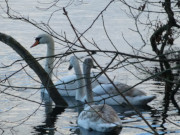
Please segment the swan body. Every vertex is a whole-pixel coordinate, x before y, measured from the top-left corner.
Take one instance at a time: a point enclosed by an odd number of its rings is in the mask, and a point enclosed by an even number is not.
[[[91,130],[91,129],[96,131],[103,132],[109,132],[115,129],[116,128],[121,127],[122,124],[120,119],[117,114],[112,107],[106,104],[101,104],[99,105],[93,105],[85,107],[85,108],[80,114],[78,118],[78,124],[79,126],[84,128],[85,129]]]
[[[77,95],[77,99],[83,99],[79,96],[80,94],[76,94],[76,92],[78,85],[79,81],[78,83],[77,79],[80,74],[82,74],[80,69],[79,62],[73,58],[71,60],[70,58],[70,63],[73,67],[76,73],[76,75],[70,75],[62,78],[58,81],[55,84],[58,91],[61,95],[62,96],[75,96]],[[31,48],[36,46],[40,44],[47,44],[47,55],[45,67],[45,71],[48,73],[50,78],[52,78],[53,69],[54,65],[54,57],[52,57],[54,54],[54,41],[52,37],[50,35],[46,34],[41,34],[35,39],[35,43],[31,46]],[[98,85],[99,85],[99,81],[100,83],[104,83],[108,80],[104,78],[106,77],[101,76],[93,80],[93,84],[91,85],[94,87]],[[48,94],[47,90],[46,89],[42,89],[41,92]],[[97,74],[93,74],[91,76],[93,77]],[[82,93],[83,95],[83,92]]]
[[[124,95],[127,99],[132,105],[141,106],[148,105],[146,104],[152,101],[152,100],[156,98],[156,96],[152,95],[148,96],[142,91],[136,88],[132,88],[131,86],[121,83],[118,82],[114,82],[114,83],[117,88],[117,90],[112,84],[107,81],[106,80],[105,84],[101,84],[95,87],[93,87],[92,92],[93,90],[94,101],[100,103],[105,103],[109,105],[114,105],[127,104],[127,103],[124,99],[119,93],[123,93]],[[87,94],[82,98],[79,98],[79,99],[81,102],[85,102],[87,99]],[[81,81],[81,87],[84,86],[85,86],[85,81],[84,83],[83,79],[81,79],[77,81]],[[90,83],[94,83],[92,80]],[[104,77],[103,75],[102,77]],[[105,79],[107,79],[106,77]],[[82,93],[81,96],[82,97]]]
[[[114,105],[127,104],[127,103],[121,95],[119,94],[120,92],[124,94],[124,95],[127,99],[132,105],[140,106],[144,106],[148,104],[147,103],[151,102],[152,100],[156,98],[156,96],[152,95],[148,96],[143,92],[135,88],[130,89],[128,88],[132,88],[131,87],[127,85],[119,83],[115,83],[116,86],[118,90],[117,92],[116,88],[111,84],[102,84],[93,88],[93,92],[95,93],[94,100],[95,102],[100,103],[105,103],[109,105]],[[81,101],[84,102],[85,102],[87,98],[85,95]],[[128,90],[127,92],[125,91]]]
[[[142,91],[138,89],[134,88],[131,88],[131,86],[121,83],[116,82],[114,83],[118,90],[117,92],[116,88],[111,84],[102,84],[98,86],[96,86],[93,90],[95,94],[96,92],[96,96],[94,96],[94,101],[102,103],[105,103],[111,105],[116,105],[123,104],[123,103],[127,104],[123,97],[119,95],[121,94],[118,93],[123,93],[124,95],[127,99],[132,105],[148,105],[146,104],[152,101],[152,100],[156,98],[156,96],[152,95],[148,96]],[[85,96],[83,100],[85,101],[86,97]]]
[[[92,59],[86,58],[83,64],[83,69],[85,77],[86,91],[87,100],[88,104],[80,114],[78,118],[77,122],[79,126],[89,130],[93,130],[101,132],[108,132],[121,127],[122,125],[121,121],[117,114],[112,107],[106,104],[94,105],[93,104],[93,98],[91,82],[90,77],[90,71],[93,64],[92,61]]]

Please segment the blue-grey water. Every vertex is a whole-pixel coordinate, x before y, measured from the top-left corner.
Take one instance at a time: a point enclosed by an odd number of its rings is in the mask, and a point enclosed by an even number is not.
[[[11,48],[0,42],[0,78],[1,82],[0,89],[0,134],[9,135],[11,134],[22,135],[28,134],[43,135],[105,135],[106,134],[92,131],[88,131],[77,126],[76,122],[79,111],[83,108],[56,108],[46,101],[46,105],[42,102],[41,93],[39,89],[41,85],[38,78],[32,70],[28,67],[24,69],[7,79],[7,78],[27,64],[23,61],[14,62],[22,59]],[[161,135],[175,135],[180,134],[180,117],[176,108],[171,103],[166,115],[162,115],[164,111],[163,101],[164,85],[160,80],[149,80],[137,86],[149,95],[155,95],[158,97],[147,106],[137,107],[137,108],[152,127]],[[132,48],[126,44],[122,37],[122,33],[129,43],[133,43],[138,48],[142,47],[139,37],[133,32],[128,29],[132,28],[134,23],[122,10],[126,8],[119,4],[121,3],[115,2],[108,9],[104,14],[104,19],[109,35],[116,46],[121,52],[132,53]],[[46,56],[46,46],[41,46],[30,49],[30,46],[34,43],[34,39],[38,34],[42,33],[42,31],[31,25],[25,22],[15,20],[7,19],[4,10],[6,10],[6,5],[4,1],[0,1],[1,8],[0,25],[1,29],[0,32],[10,35],[23,45],[34,57],[41,57]],[[98,1],[94,0],[91,1],[85,0],[83,4],[79,0],[75,1],[71,1],[72,3],[67,9],[70,17],[73,23],[80,32],[81,32],[88,28],[100,11],[106,6],[109,1],[105,0]],[[17,11],[14,15],[22,15],[38,22],[47,22],[52,12],[59,8],[66,6],[70,2],[65,0],[59,1],[58,6],[48,10],[43,9],[48,7],[49,0],[46,4],[41,1],[32,0],[16,1],[11,0],[9,2],[11,9]],[[123,127],[121,131],[115,131],[112,133],[105,133],[108,134],[137,135],[151,135],[152,133],[151,129],[146,125],[142,118],[138,116],[134,110],[126,105],[120,106],[112,106],[117,112],[122,121]],[[148,75],[137,71],[133,66],[129,66],[128,69],[124,68],[108,73],[108,75],[116,80],[126,84],[133,85],[148,77]],[[75,37],[67,19],[63,14],[62,10],[54,14],[49,23],[59,34],[66,33],[67,38],[73,41]],[[102,25],[102,19],[99,19],[90,30],[85,35],[88,39],[92,39],[103,49],[113,49],[104,33]],[[60,78],[74,73],[74,71],[68,71],[68,62],[64,62],[62,60],[68,61],[69,57],[61,59],[54,70],[53,81],[55,82]],[[103,66],[107,65],[109,61],[105,57],[100,54],[94,56],[99,63]],[[62,53],[67,49],[61,44],[56,43],[56,54]],[[153,70],[154,66],[157,66],[157,63],[145,63],[145,66]],[[94,48],[85,40],[82,42],[90,48]],[[176,99],[179,105],[180,98],[179,93],[177,92]],[[151,47],[144,47],[144,51],[151,51]],[[72,99],[67,100],[75,104],[77,103]],[[14,86],[18,88],[5,87],[7,86]],[[44,60],[39,62],[44,65]],[[83,57],[84,53],[78,55]],[[55,62],[59,62],[57,58]]]

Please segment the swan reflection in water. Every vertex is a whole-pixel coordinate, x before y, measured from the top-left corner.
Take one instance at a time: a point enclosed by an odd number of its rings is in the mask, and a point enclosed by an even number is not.
[[[43,134],[54,135],[56,131],[56,127],[55,129],[56,125],[55,125],[57,118],[58,120],[58,115],[62,114],[65,110],[65,107],[54,107],[53,109],[53,105],[54,106],[52,101],[50,97],[49,98],[49,94],[44,94],[46,93],[41,92],[41,97],[44,105],[43,105],[45,109],[45,119],[43,123],[42,121],[42,125],[37,125],[39,126],[34,127],[36,134],[41,134],[41,135]]]
[[[52,100],[49,100],[49,95],[41,93],[41,97],[42,95],[45,111],[45,119],[43,123],[42,121],[42,124],[35,127],[34,126],[35,132],[34,130],[35,134],[41,134],[52,135],[57,134],[58,131],[56,129],[59,125],[56,124],[56,122],[65,110],[65,108],[56,107],[52,104]],[[71,134],[84,135],[119,135],[121,131],[121,129],[112,131],[112,132],[107,133],[103,133],[94,131],[88,130],[78,127],[76,123],[74,123],[73,127],[70,120],[69,123],[68,130],[73,133]],[[118,113],[121,118],[123,123],[124,119],[126,119],[126,117],[130,117],[136,115],[135,111],[134,111],[126,105],[121,105],[123,106],[112,106]],[[69,109],[73,110],[73,114],[74,112],[78,112],[78,114],[82,111],[83,107],[82,103],[77,101],[73,100],[75,98],[70,97],[66,97],[67,101],[72,101],[78,107],[71,108]],[[141,112],[146,112],[147,110],[149,113],[152,108],[148,107],[150,106],[138,107],[139,106],[135,107]],[[79,116],[76,116],[76,120],[77,118]],[[73,117],[72,119],[74,119]],[[62,122],[63,124],[63,121]]]
[[[41,95],[43,102],[45,110],[45,119],[43,123],[42,121],[42,124],[35,127],[34,127],[36,135],[37,134],[43,134],[54,135],[57,131],[56,132],[56,127],[58,127],[58,125],[56,125],[56,122],[60,116],[65,110],[65,108],[59,107],[52,107],[54,106],[51,99],[50,101],[49,99],[49,95],[47,94],[41,93]],[[93,133],[95,135],[100,135],[103,133],[99,132],[91,131],[80,128],[77,126],[72,127],[71,125],[71,121],[69,121],[69,130],[75,133],[86,135],[90,134],[89,135]],[[79,114],[83,109],[83,107],[82,102],[77,101],[79,102],[75,101],[74,104],[76,104],[76,107],[72,108],[71,109]],[[74,99],[75,98],[69,97],[64,97],[70,101]],[[118,133],[116,134],[118,135],[120,131],[113,131],[113,133],[115,135],[114,133]],[[63,121],[62,122],[63,124]],[[72,131],[73,130],[75,131]]]

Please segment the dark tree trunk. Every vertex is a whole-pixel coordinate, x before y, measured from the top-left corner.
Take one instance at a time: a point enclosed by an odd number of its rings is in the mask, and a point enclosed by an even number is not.
[[[10,36],[6,35],[7,34],[0,33],[0,41],[11,47],[13,49],[23,58],[32,70],[37,74],[45,88],[46,88],[50,96],[57,106],[67,106],[67,104],[61,96],[54,85],[52,81],[47,73],[42,67],[36,60],[23,46]]]

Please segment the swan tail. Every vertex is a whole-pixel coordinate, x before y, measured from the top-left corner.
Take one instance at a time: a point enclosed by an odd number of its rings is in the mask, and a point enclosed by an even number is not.
[[[155,96],[144,96],[140,97],[138,102],[137,105],[147,105],[147,103],[148,103],[155,99],[157,97]]]
[[[146,101],[145,99],[146,103],[150,102],[156,98],[156,96],[147,96],[147,97]]]

